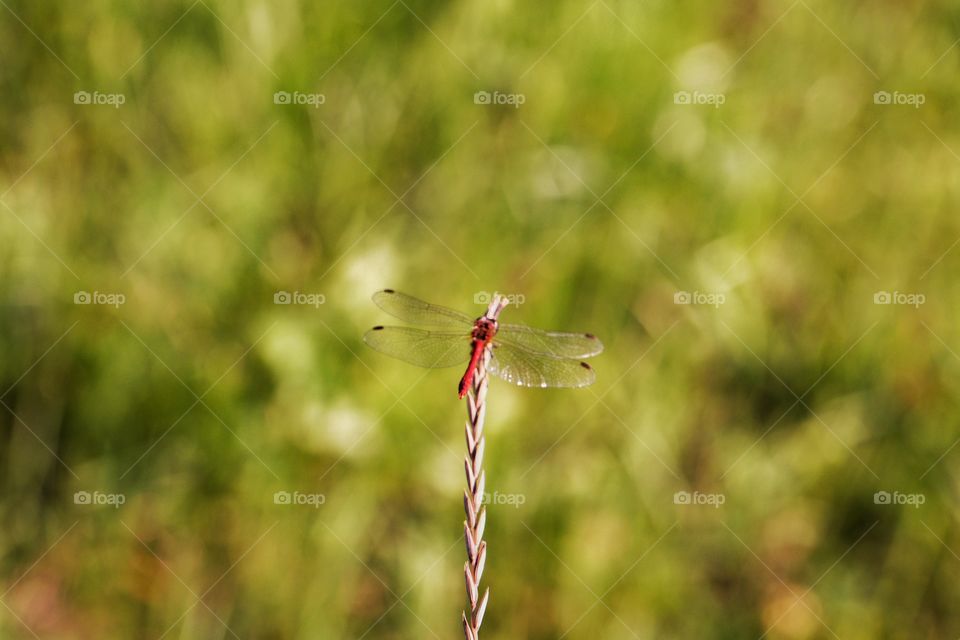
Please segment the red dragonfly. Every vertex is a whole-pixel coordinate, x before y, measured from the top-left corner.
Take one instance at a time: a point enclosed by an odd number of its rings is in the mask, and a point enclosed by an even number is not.
[[[489,344],[492,354],[488,371],[509,382],[526,387],[583,387],[595,382],[595,371],[579,359],[599,354],[603,349],[601,341],[594,334],[549,332],[516,324],[503,324],[486,314],[476,319],[455,310],[431,304],[391,289],[385,289],[372,295],[373,301],[387,313],[406,322],[432,328],[428,329],[387,326],[375,326],[363,336],[366,344],[383,353],[421,367],[440,368],[469,363],[458,387],[460,399],[464,397],[471,384],[482,354]]]

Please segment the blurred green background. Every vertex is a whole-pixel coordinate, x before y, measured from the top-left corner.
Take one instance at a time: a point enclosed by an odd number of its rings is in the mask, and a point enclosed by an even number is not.
[[[7,638],[456,638],[463,601],[463,405],[455,396],[460,370],[423,371],[365,348],[362,331],[389,320],[368,297],[385,286],[479,315],[486,291],[517,296],[503,319],[551,329],[592,331],[605,342],[595,386],[579,390],[529,390],[491,382],[487,426],[489,604],[484,638],[956,638],[960,633],[957,444],[960,335],[955,314],[960,253],[959,8],[951,2],[698,1],[494,2],[68,2],[3,0],[0,5],[0,483],[0,636]],[[298,293],[299,304],[274,304],[281,292]]]

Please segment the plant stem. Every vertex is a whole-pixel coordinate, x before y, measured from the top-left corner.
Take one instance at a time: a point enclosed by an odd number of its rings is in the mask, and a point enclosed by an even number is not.
[[[462,622],[466,640],[478,640],[480,628],[488,601],[489,587],[480,598],[480,583],[485,566],[487,546],[483,536],[486,519],[486,507],[484,503],[485,473],[483,466],[483,459],[485,443],[483,428],[486,410],[486,399],[488,384],[487,370],[492,354],[488,345],[479,361],[472,385],[467,397],[467,419],[465,426],[467,453],[465,460],[467,487],[464,493],[464,505],[466,516],[464,530],[467,558],[464,567],[466,590],[470,608],[469,617],[465,610],[462,614]],[[506,303],[504,299],[497,297],[489,305],[486,317],[496,320]]]

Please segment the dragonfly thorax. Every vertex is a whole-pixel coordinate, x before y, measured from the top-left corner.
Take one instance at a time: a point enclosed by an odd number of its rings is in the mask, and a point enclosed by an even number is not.
[[[481,316],[475,322],[471,335],[472,339],[476,341],[485,342],[491,341],[497,332],[498,324],[496,320]]]

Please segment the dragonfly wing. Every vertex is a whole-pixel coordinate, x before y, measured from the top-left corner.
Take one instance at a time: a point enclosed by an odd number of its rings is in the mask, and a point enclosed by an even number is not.
[[[413,324],[437,327],[459,327],[472,326],[475,320],[465,314],[442,306],[434,305],[405,294],[389,289],[384,289],[373,294],[372,299],[379,307],[394,317]]]
[[[507,341],[528,350],[549,355],[555,358],[584,358],[599,354],[603,349],[603,345],[597,337],[588,333],[573,333],[549,332],[517,324],[500,324],[497,333],[497,339]]]
[[[463,332],[442,332],[403,327],[388,327],[378,326],[365,333],[363,337],[365,343],[380,352],[418,366],[429,368],[440,368],[454,366],[466,362],[471,356],[469,335]]]
[[[572,359],[560,359],[537,353],[510,344],[493,342],[493,355],[489,367],[490,372],[508,382],[522,386],[533,387],[583,387],[592,384],[595,379],[595,372],[587,363]]]

